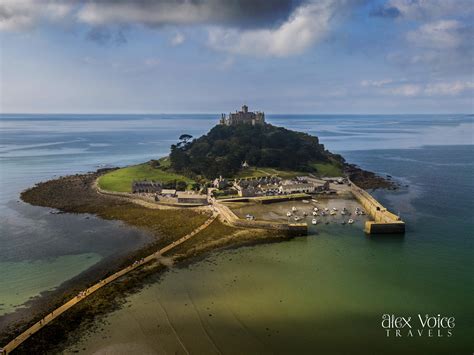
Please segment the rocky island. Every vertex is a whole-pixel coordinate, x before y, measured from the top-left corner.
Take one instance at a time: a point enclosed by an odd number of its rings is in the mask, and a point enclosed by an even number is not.
[[[66,343],[77,326],[85,324],[98,315],[116,307],[127,292],[144,284],[147,278],[166,267],[162,254],[177,261],[197,256],[214,249],[255,243],[281,241],[299,235],[306,235],[310,225],[337,223],[365,227],[368,233],[403,232],[404,224],[398,217],[387,211],[363,189],[384,188],[397,188],[393,182],[349,164],[341,155],[328,152],[315,136],[267,124],[263,112],[249,112],[245,104],[240,111],[222,116],[218,124],[205,135],[196,139],[184,133],[172,147],[169,156],[125,168],[103,169],[93,173],[65,177],[41,183],[21,194],[22,200],[30,204],[52,208],[60,212],[94,214],[105,219],[119,220],[144,230],[153,236],[153,242],[116,262],[103,272],[65,290],[51,294],[47,302],[41,301],[37,311],[27,317],[20,312],[11,318],[11,331],[2,336],[2,342],[9,341],[6,350],[43,349],[44,343],[39,333],[52,333],[56,342],[48,341],[49,348]],[[58,317],[67,318],[67,322],[53,321]],[[367,215],[374,219],[368,222]],[[112,300],[105,304],[104,299]]]

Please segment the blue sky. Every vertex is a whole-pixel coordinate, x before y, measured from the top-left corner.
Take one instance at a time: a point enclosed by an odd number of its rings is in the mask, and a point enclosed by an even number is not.
[[[400,0],[372,1],[354,0],[89,0],[0,0],[0,29],[1,61],[0,108],[2,112],[63,113],[210,113],[231,111],[246,103],[252,108],[275,113],[472,113],[474,86],[473,63],[473,28],[474,2],[470,0]]]

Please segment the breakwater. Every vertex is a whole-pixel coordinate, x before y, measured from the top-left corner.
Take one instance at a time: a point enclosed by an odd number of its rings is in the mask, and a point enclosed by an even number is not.
[[[400,218],[400,217],[389,211],[367,192],[351,182],[351,191],[354,196],[364,208],[366,211],[373,219],[365,223],[365,232],[368,234],[388,234],[405,233],[405,223]]]

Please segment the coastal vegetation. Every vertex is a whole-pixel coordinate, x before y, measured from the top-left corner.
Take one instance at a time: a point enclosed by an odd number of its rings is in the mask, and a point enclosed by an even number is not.
[[[342,166],[344,159],[339,155],[329,152],[319,142],[318,138],[305,133],[293,131],[268,124],[258,125],[239,124],[230,126],[218,125],[214,127],[205,135],[192,141],[180,142],[171,146],[170,161],[173,170],[189,177],[213,179],[217,176],[232,177],[241,173],[243,163],[246,162],[249,166],[261,168],[271,168],[281,171],[303,172],[318,173],[318,164],[328,172],[327,166]]]

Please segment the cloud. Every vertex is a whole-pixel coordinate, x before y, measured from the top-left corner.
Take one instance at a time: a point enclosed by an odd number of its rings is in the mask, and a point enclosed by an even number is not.
[[[139,24],[152,27],[157,27],[165,25],[187,25],[202,24],[261,27],[273,25],[277,21],[283,21],[302,0],[228,0],[224,1],[220,0],[92,0],[86,2],[79,10],[77,16],[80,21],[92,25]]]
[[[456,20],[438,20],[440,21],[431,22],[423,25],[413,31],[407,32],[407,40],[418,46],[422,47],[438,49],[448,49],[460,47],[464,43],[469,40],[469,28]]]
[[[246,30],[228,29],[220,27],[214,27],[209,30],[208,42],[210,47],[218,50],[236,54],[259,56],[271,56],[282,57],[299,54],[315,43],[319,42],[325,38],[329,31],[331,26],[331,21],[336,15],[339,10],[352,2],[350,1],[323,0],[309,2],[302,5],[295,9],[288,19],[279,26],[271,29],[260,29]]]
[[[185,40],[185,36],[181,33],[179,32],[175,34],[171,40],[171,44],[174,46],[177,46],[183,44]]]
[[[365,80],[361,81],[361,86],[366,87],[380,87],[384,86],[393,82],[393,80],[391,79],[385,79],[381,80]]]
[[[51,0],[43,2],[32,0],[2,0],[0,3],[0,31],[21,31],[33,28],[38,22],[42,21],[57,22],[62,20],[70,14],[73,9],[73,4],[58,0]]]
[[[407,19],[416,20],[430,20],[455,16],[461,16],[468,17],[474,13],[474,2],[470,0],[394,0],[389,0],[386,4],[373,10],[374,15],[383,17],[392,18],[402,17]]]
[[[445,82],[430,84],[427,85],[425,89],[425,93],[430,96],[437,95],[447,95],[454,96],[462,93],[466,91],[474,89],[474,82],[468,82],[456,81],[454,82]]]
[[[474,89],[474,83],[471,81],[463,81],[459,80],[455,81],[443,81],[424,83],[412,83],[406,82],[406,79],[395,81],[391,79],[386,79],[382,80],[364,80],[360,82],[360,86],[368,88],[377,88],[382,93],[392,95],[409,97],[422,96],[455,96]]]
[[[401,13],[399,9],[395,7],[383,6],[379,6],[371,10],[370,14],[371,16],[389,18],[395,18],[400,17]]]
[[[123,44],[127,42],[123,29],[112,30],[107,27],[93,27],[87,32],[86,37],[89,40],[96,42],[101,45],[106,45],[112,42],[113,43],[118,45]]]

